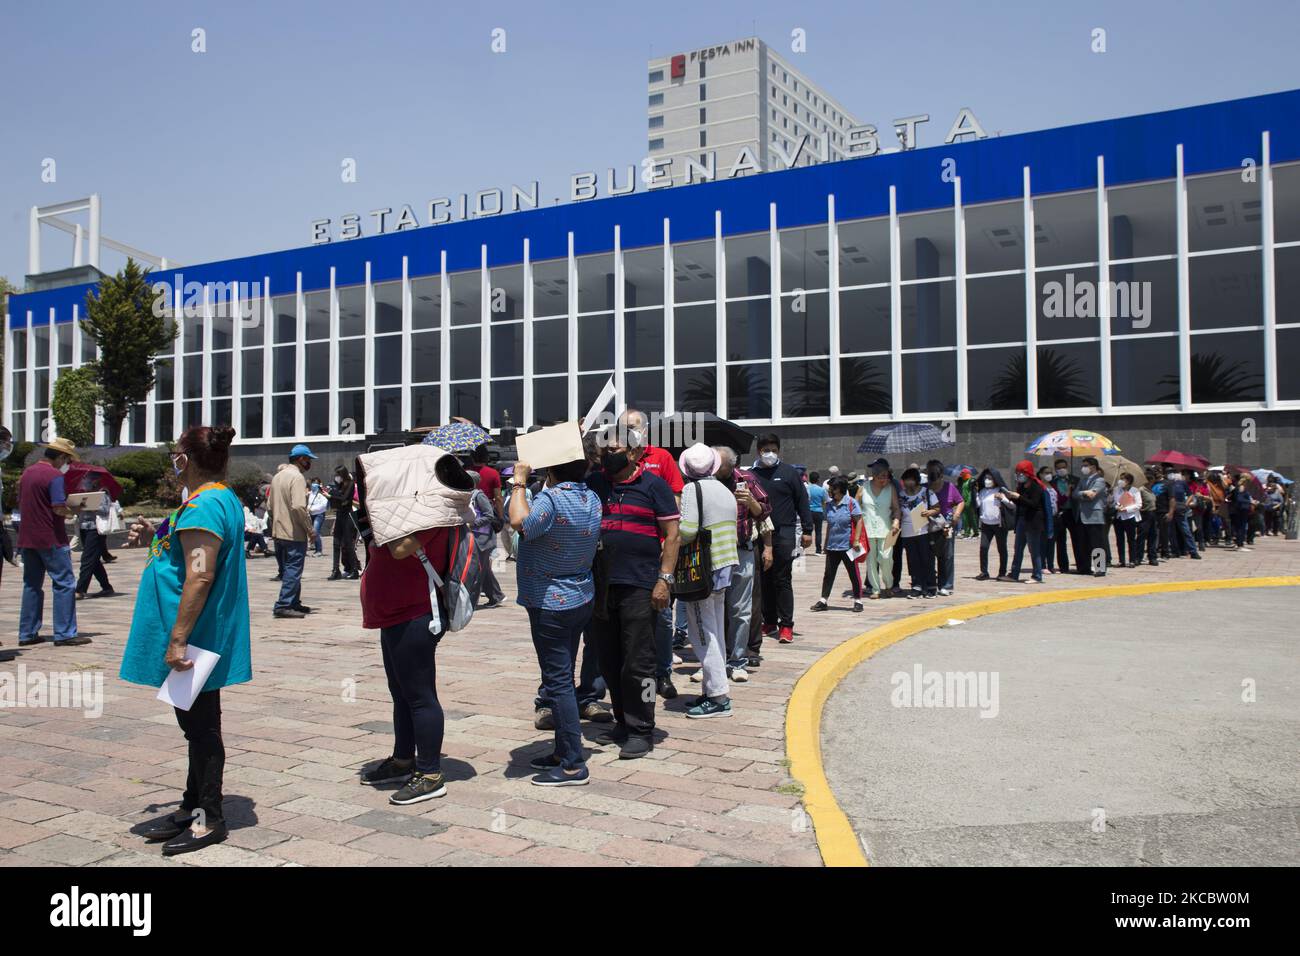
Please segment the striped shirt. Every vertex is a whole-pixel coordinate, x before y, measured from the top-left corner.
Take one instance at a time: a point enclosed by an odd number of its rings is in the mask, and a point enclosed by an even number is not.
[[[566,610],[580,607],[594,599],[592,565],[599,540],[601,506],[598,496],[583,483],[563,482],[542,490],[531,503],[529,515],[522,524],[517,557],[518,603],[524,607],[553,610]]]
[[[682,545],[690,544],[697,536],[702,526],[710,532],[710,560],[714,574],[727,567],[738,565],[735,512],[736,502],[731,492],[717,479],[710,477],[688,483],[682,493],[682,521],[680,530]],[[697,500],[697,486],[703,502],[703,517]]]
[[[680,515],[672,491],[665,481],[639,466],[627,481],[614,483],[600,470],[588,476],[588,485],[602,500],[601,543],[609,569],[609,583],[653,589],[659,573],[661,558],[661,523],[680,519]]]
[[[755,520],[760,522],[770,516],[771,508],[767,493],[762,484],[752,473],[737,466],[733,468],[732,475],[721,482],[734,494],[736,482],[745,482],[750,494],[760,506],[760,514],[755,518],[744,503],[737,501],[737,543],[739,548],[749,550],[753,548],[753,529]]]

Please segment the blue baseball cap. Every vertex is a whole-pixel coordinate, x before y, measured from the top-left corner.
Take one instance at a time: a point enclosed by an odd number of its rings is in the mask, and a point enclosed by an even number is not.
[[[317,459],[317,456],[313,454],[309,447],[305,444],[300,444],[294,445],[289,454],[289,460],[302,456],[305,456],[312,459]]]

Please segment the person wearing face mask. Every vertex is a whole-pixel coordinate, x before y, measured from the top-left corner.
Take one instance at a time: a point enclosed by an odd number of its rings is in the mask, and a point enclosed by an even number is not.
[[[1041,549],[1043,565],[1046,572],[1053,574],[1058,573],[1054,567],[1055,547],[1055,537],[1060,525],[1058,513],[1058,498],[1056,490],[1052,483],[1052,469],[1046,466],[1038,469],[1037,476],[1044,489],[1045,497],[1044,503],[1045,523]]]
[[[861,601],[861,580],[857,564],[850,556],[850,552],[860,535],[861,525],[861,511],[854,498],[849,495],[848,483],[844,478],[837,476],[830,481],[831,491],[825,507],[827,533],[826,540],[826,556],[821,597],[810,609],[814,611],[824,611],[829,609],[828,601],[839,566],[843,564],[848,572],[852,589],[854,612],[861,612],[863,608]]]
[[[1190,523],[1191,501],[1192,494],[1181,472],[1175,471],[1166,475],[1169,499],[1167,515],[1170,526],[1171,547],[1176,537],[1179,545],[1179,556],[1185,553],[1192,560],[1201,560]]]
[[[975,580],[988,580],[988,554],[990,544],[996,542],[999,560],[998,581],[1005,581],[1007,569],[1007,535],[1010,527],[1014,522],[1016,506],[1009,496],[1000,472],[993,468],[985,468],[977,478],[976,503],[980,520],[980,571]]]
[[[1100,471],[1099,464],[1095,457],[1083,458],[1080,470],[1082,476],[1073,493],[1078,513],[1078,522],[1083,532],[1082,549],[1076,547],[1076,573],[1103,577],[1111,563],[1111,556],[1105,521],[1106,483]]]
[[[760,635],[777,634],[779,643],[788,644],[793,641],[794,603],[792,577],[797,523],[804,529],[800,543],[804,550],[811,548],[813,521],[805,485],[798,471],[792,466],[780,460],[780,438],[773,433],[759,437],[757,444],[759,458],[751,470],[767,493],[772,512],[774,558],[771,570],[761,576],[763,619]]]
[[[901,529],[901,512],[896,486],[887,460],[878,457],[868,465],[871,479],[860,487],[857,499],[862,516],[862,536],[866,538],[868,550],[865,560],[867,580],[870,588],[870,599],[875,600],[891,597],[894,583],[893,568],[893,548],[898,547],[897,537]]]
[[[7,562],[12,565],[17,566],[13,544],[7,531],[4,527],[4,515],[2,507],[0,507],[0,575],[2,575],[3,564]],[[0,462],[6,460],[11,454],[13,449],[12,434],[8,428],[0,426]],[[0,477],[0,499],[3,499],[3,479]]]
[[[312,555],[316,557],[323,556],[323,545],[321,535],[321,531],[329,506],[329,497],[323,489],[319,479],[312,479],[308,495],[308,509],[312,524]]]
[[[1083,546],[1083,533],[1078,524],[1078,510],[1072,495],[1079,479],[1071,474],[1069,461],[1058,457],[1053,464],[1051,483],[1056,493],[1059,521],[1055,534],[1056,566],[1060,573],[1070,573],[1069,553],[1072,549],[1077,557]]]
[[[24,587],[19,622],[19,646],[29,646],[46,640],[40,634],[43,617],[43,587],[46,575],[50,576],[53,592],[54,616],[53,639],[58,647],[91,644],[90,638],[78,635],[75,596],[75,581],[65,520],[80,510],[68,507],[64,478],[71,462],[77,459],[76,446],[66,438],[55,437],[45,448],[42,458],[23,471],[19,484],[18,498],[22,516],[17,545],[22,550]]]
[[[327,490],[330,504],[334,511],[333,548],[333,570],[326,580],[358,579],[360,575],[358,561],[355,549],[357,530],[353,516],[355,481],[346,467],[341,465],[336,467],[331,486]],[[340,561],[342,566],[342,574],[340,570]]]
[[[1112,492],[1112,502],[1115,512],[1113,527],[1116,544],[1116,553],[1119,565],[1129,568],[1136,568],[1140,554],[1137,533],[1141,514],[1142,500],[1134,488],[1135,481],[1131,473],[1125,472],[1119,476]]]
[[[1154,469],[1148,468],[1143,471],[1146,481],[1138,490],[1140,501],[1139,519],[1137,533],[1137,548],[1134,560],[1140,564],[1145,553],[1149,566],[1158,566],[1158,524],[1157,501],[1151,487],[1155,481]]]
[[[939,515],[938,501],[934,494],[921,484],[921,473],[916,467],[909,467],[901,476],[903,488],[899,501],[902,515],[900,539],[906,551],[908,571],[911,577],[911,593],[926,598],[933,598],[937,592],[929,537],[933,519]]]
[[[311,610],[301,602],[301,579],[312,525],[307,506],[307,488],[304,476],[317,458],[306,444],[298,444],[291,449],[288,462],[282,465],[272,480],[268,497],[268,507],[276,550],[283,563],[281,591],[273,609],[276,618],[302,618]]]
[[[1034,583],[1044,584],[1041,554],[1041,543],[1046,524],[1045,507],[1047,500],[1044,486],[1039,481],[1029,460],[1022,460],[1016,465],[1015,472],[1016,490],[1008,490],[1007,495],[1016,505],[1015,543],[1014,556],[1008,580],[1018,584],[1026,548],[1029,552],[1031,561],[1031,578]]]
[[[952,594],[955,586],[955,539],[965,508],[965,502],[960,490],[954,483],[948,480],[941,461],[933,458],[926,465],[926,487],[936,496],[940,513],[934,520],[938,526],[931,534],[931,547],[936,566],[935,577],[939,595],[948,596]]]

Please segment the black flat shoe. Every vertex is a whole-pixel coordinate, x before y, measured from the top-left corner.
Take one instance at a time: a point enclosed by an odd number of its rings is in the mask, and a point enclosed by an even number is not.
[[[146,825],[144,829],[138,831],[138,835],[149,841],[154,842],[171,840],[188,830],[194,819],[193,815],[186,814],[182,819],[173,814],[170,814]]]
[[[208,846],[222,842],[228,837],[228,830],[223,821],[210,826],[204,836],[195,836],[190,828],[179,835],[163,844],[162,851],[163,856],[170,856],[193,852]]]

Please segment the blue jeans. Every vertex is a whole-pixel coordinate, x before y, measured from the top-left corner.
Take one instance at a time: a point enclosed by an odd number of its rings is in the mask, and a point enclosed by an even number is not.
[[[554,751],[564,770],[575,770],[584,765],[579,713],[574,685],[575,660],[581,634],[591,619],[595,603],[589,602],[582,606],[561,611],[528,607],[532,638],[540,667],[545,695],[549,700],[554,720]]]
[[[1180,535],[1186,554],[1193,555],[1198,555],[1196,539],[1191,527],[1189,509],[1185,509],[1181,514],[1175,512],[1174,521]]]
[[[1022,517],[1017,520],[1015,532],[1015,551],[1010,573],[1011,578],[1018,578],[1020,573],[1025,552],[1028,547],[1031,559],[1033,580],[1041,582],[1043,579],[1042,538],[1042,530],[1032,526]]]
[[[44,594],[43,589],[46,573],[50,576],[53,592],[54,620],[53,637],[56,642],[77,637],[75,587],[70,546],[64,546],[45,549],[23,548],[23,575],[24,583],[19,625],[19,643],[37,638],[42,627]]]
[[[654,637],[656,668],[655,676],[658,678],[671,677],[672,669],[674,627],[673,610],[674,605],[670,603],[666,608],[655,612],[654,623]]]
[[[322,512],[312,517],[313,535],[312,543],[314,551],[317,555],[323,554],[323,547],[321,535],[321,531],[326,516],[326,512]]]
[[[748,668],[748,649],[752,617],[756,551],[740,548],[738,552],[739,564],[733,572],[732,580],[726,596],[728,634],[727,639],[728,664],[733,667]]]
[[[582,630],[582,659],[576,691],[579,713],[588,704],[604,700],[607,688],[603,677],[600,672],[598,656],[593,628],[589,625]],[[544,684],[540,684],[534,702],[535,709],[553,708]]]
[[[282,563],[282,585],[279,597],[274,606],[274,610],[290,609],[301,602],[301,580],[307,549],[308,542],[277,540],[276,545],[277,556]]]

